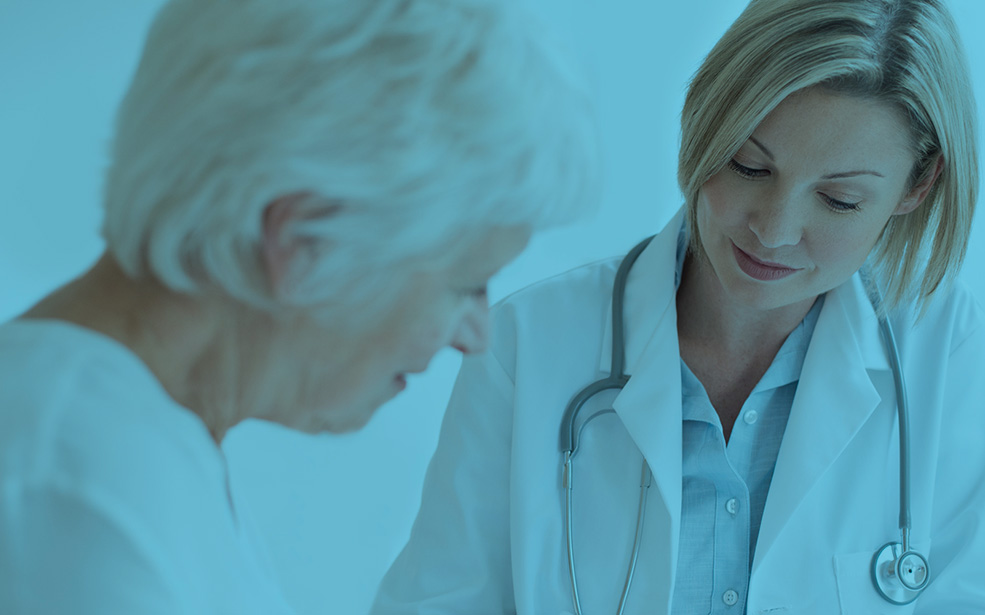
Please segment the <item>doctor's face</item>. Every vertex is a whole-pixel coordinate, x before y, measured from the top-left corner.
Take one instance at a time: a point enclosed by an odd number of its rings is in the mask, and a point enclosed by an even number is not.
[[[447,346],[468,354],[484,352],[488,343],[489,311],[486,289],[489,279],[523,250],[531,234],[527,227],[505,227],[491,230],[450,266],[436,271],[408,271],[396,300],[380,321],[368,326],[335,320],[329,328],[313,321],[303,323],[278,340],[284,350],[279,354],[294,364],[292,370],[277,369],[281,374],[275,408],[262,417],[308,433],[352,431],[363,426],[378,408],[405,388],[407,375],[425,371],[436,353]]]
[[[907,182],[916,157],[910,151],[906,126],[896,110],[872,100],[833,94],[819,89],[808,89],[789,96],[765,119],[727,165],[701,187],[697,204],[697,221],[702,247],[726,296],[754,309],[768,310],[808,301],[846,281],[864,262],[891,216],[907,214],[918,206],[929,186],[918,186],[908,191]]]

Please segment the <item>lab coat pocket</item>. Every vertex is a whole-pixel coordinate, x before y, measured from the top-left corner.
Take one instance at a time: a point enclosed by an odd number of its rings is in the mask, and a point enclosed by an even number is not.
[[[834,556],[834,570],[836,577],[840,614],[845,615],[911,615],[914,611],[915,603],[900,606],[889,603],[878,593],[873,583],[871,569],[874,552],[854,553]]]

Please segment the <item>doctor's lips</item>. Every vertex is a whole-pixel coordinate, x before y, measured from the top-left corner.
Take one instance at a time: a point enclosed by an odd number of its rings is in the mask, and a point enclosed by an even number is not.
[[[792,268],[776,263],[760,260],[737,247],[734,243],[732,243],[734,255],[737,263],[741,270],[749,276],[757,280],[764,281],[775,281],[786,277],[800,270],[799,268]]]

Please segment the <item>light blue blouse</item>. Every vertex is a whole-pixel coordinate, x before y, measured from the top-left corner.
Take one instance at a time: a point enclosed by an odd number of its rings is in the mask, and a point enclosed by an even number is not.
[[[675,615],[744,614],[753,557],[769,487],[807,349],[823,303],[822,295],[797,328],[789,335],[766,372],[743,405],[726,445],[722,425],[704,387],[681,359],[683,407],[683,483],[679,558],[671,612]],[[687,237],[683,231],[679,240],[677,276],[679,286]]]

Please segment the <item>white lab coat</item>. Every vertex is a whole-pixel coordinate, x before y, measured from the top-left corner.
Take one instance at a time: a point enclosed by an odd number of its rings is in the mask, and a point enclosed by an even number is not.
[[[805,361],[769,492],[752,568],[746,614],[874,614],[981,615],[985,610],[985,319],[979,304],[961,287],[937,300],[917,325],[904,312],[893,315],[912,410],[912,546],[928,555],[934,580],[917,603],[901,607],[887,604],[873,589],[869,565],[874,552],[887,542],[898,541],[899,454],[894,382],[873,309],[857,276],[827,294]],[[548,615],[573,612],[565,543],[558,426],[569,399],[586,384],[606,374],[610,366],[611,289],[620,258],[570,271],[513,295],[497,307],[491,353],[465,360],[444,421],[438,447],[428,471],[420,512],[408,544],[382,583],[372,614],[497,614]],[[583,612],[590,615],[615,612],[627,570],[636,523],[641,451],[653,473],[641,552],[625,614],[668,615],[675,579],[688,572],[677,569],[682,487],[682,412],[674,277],[680,213],[641,255],[630,276],[626,296],[628,386],[606,400],[616,411],[587,428],[575,466],[574,541]]]

